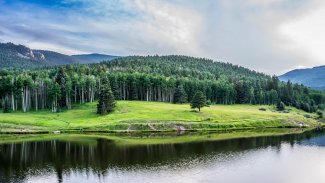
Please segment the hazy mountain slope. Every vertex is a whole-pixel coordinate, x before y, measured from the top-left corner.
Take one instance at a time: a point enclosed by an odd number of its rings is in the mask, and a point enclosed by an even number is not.
[[[103,61],[109,61],[113,59],[120,57],[118,56],[109,55],[101,54],[82,54],[80,55],[72,55],[71,57],[75,58],[81,61],[78,62],[81,63],[97,63]]]
[[[36,51],[43,54],[45,56],[46,60],[52,64],[57,65],[72,64],[83,63],[81,62],[89,63],[86,61],[80,60],[71,56],[63,54],[56,52],[44,50],[34,50]]]
[[[50,63],[46,61],[44,55],[40,54],[42,53],[35,52],[29,48],[25,46],[21,45],[16,45],[12,43],[6,43],[4,44],[0,43],[0,68],[31,68],[51,65]]]
[[[280,79],[285,81],[290,80],[293,82],[298,83],[304,84],[305,85],[316,89],[320,89],[324,90],[325,88],[325,66],[321,66],[312,68],[304,69],[297,69],[289,72],[279,77]]]
[[[18,45],[11,43],[0,43],[0,68],[32,68],[48,66],[59,65],[71,64],[75,64],[80,63],[78,64],[97,63],[103,61],[103,60],[108,61],[118,57],[118,56],[107,55],[101,54],[95,54],[75,55],[71,56],[52,51],[44,50],[34,50],[23,45]]]

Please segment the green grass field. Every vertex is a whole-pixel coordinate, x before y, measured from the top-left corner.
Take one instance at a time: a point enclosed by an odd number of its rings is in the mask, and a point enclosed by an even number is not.
[[[0,132],[19,132],[23,133],[34,132],[69,131],[172,131],[181,126],[188,130],[218,130],[241,129],[270,128],[288,127],[311,126],[309,127],[320,125],[313,115],[311,119],[304,116],[308,113],[289,107],[290,113],[280,113],[275,111],[273,106],[237,105],[214,105],[204,108],[199,112],[191,110],[188,104],[181,105],[157,102],[123,101],[118,101],[116,109],[114,112],[105,116],[96,115],[96,103],[89,103],[82,105],[75,105],[72,110],[56,113],[52,113],[48,110],[40,111],[34,111],[26,113],[19,112],[9,113],[0,113]],[[266,108],[266,111],[259,111],[261,107]]]

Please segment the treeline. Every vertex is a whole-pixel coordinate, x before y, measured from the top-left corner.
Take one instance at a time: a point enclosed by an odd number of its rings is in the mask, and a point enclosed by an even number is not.
[[[102,84],[101,78],[108,78],[115,99],[120,100],[131,100],[158,101],[174,103],[182,103],[191,101],[194,94],[198,91],[202,91],[206,97],[211,103],[226,104],[268,104],[273,105],[280,101],[289,106],[293,106],[309,112],[314,112],[319,109],[323,110],[325,101],[325,97],[324,93],[312,90],[302,85],[280,82],[277,77],[272,77],[230,64],[218,62],[206,59],[200,59],[183,56],[149,56],[145,57],[135,56],[119,58],[113,61],[105,62],[99,64],[81,65],[69,65],[51,68],[25,71],[5,70],[0,71],[0,99],[4,110],[9,111],[22,110],[26,112],[31,110],[50,109],[54,112],[60,111],[60,109],[70,109],[72,104],[79,103],[91,102],[98,99]]]

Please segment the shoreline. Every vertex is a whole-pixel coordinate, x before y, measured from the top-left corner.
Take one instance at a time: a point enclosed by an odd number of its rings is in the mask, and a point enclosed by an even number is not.
[[[235,129],[237,130],[219,131],[187,131],[182,134],[175,132],[140,132],[118,133],[114,132],[99,133],[100,132],[94,133],[89,132],[77,133],[61,133],[57,134],[49,133],[43,133],[15,134],[10,133],[4,134],[0,134],[0,144],[9,143],[16,143],[32,141],[64,140],[72,140],[77,142],[84,138],[89,140],[102,139],[111,140],[120,145],[148,145],[169,144],[188,143],[192,142],[213,141],[228,140],[245,138],[266,137],[270,137],[290,135],[296,135],[314,131],[323,128],[319,127],[320,128],[275,128],[257,129],[243,130]]]
[[[180,134],[190,132],[213,132],[220,133],[236,131],[257,130],[280,129],[316,129],[325,127],[325,124],[319,122],[319,124],[314,126],[273,126],[257,127],[253,127],[231,128],[211,128],[191,129],[177,130],[177,128],[173,129],[161,130],[117,130],[101,129],[95,130],[97,129],[66,129],[44,130],[32,130],[34,129],[22,130],[12,129],[8,128],[8,131],[2,131],[0,128],[0,135],[3,134],[18,134],[16,135],[23,134],[83,134],[94,133],[121,134],[144,133],[178,133]]]

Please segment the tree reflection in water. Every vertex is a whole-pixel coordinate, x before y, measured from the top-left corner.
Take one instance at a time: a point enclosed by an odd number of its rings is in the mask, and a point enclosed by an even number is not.
[[[184,165],[193,159],[200,159],[200,161],[208,161],[210,155],[223,155],[226,157],[227,153],[238,152],[251,149],[260,148],[265,148],[271,146],[276,147],[280,147],[281,143],[287,142],[293,145],[296,143],[307,143],[304,140],[319,136],[324,135],[323,131],[316,131],[297,135],[292,135],[269,137],[246,138],[218,141],[211,141],[175,144],[147,145],[121,145],[116,142],[109,140],[93,138],[84,141],[70,141],[56,140],[27,142],[4,144],[0,145],[0,182],[23,182],[29,175],[50,174],[55,172],[58,182],[62,182],[64,175],[68,175],[76,172],[95,175],[99,177],[104,177],[112,170],[121,169],[125,170],[132,169],[148,169],[159,166],[175,164],[175,166]]]

